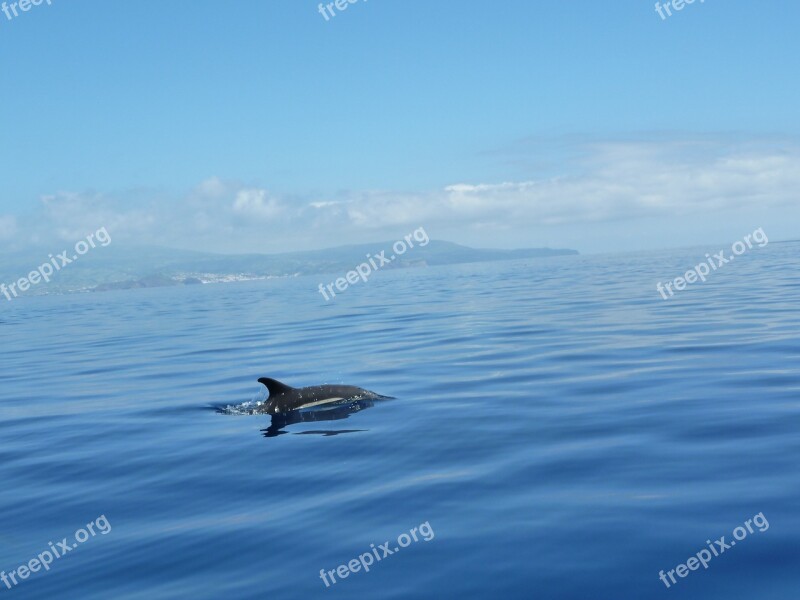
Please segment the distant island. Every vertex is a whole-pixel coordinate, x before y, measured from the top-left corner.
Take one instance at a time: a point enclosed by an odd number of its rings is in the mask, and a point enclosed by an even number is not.
[[[343,274],[363,262],[368,254],[374,255],[392,246],[392,242],[352,245],[320,250],[273,254],[249,254],[227,255],[153,247],[111,246],[92,252],[60,272],[49,284],[36,286],[30,293],[43,294],[120,290],[242,281],[317,274]],[[425,247],[416,247],[384,266],[382,270],[522,259],[535,259],[579,254],[576,250],[565,249],[535,248],[512,250],[476,249],[445,241],[431,240]],[[5,258],[0,275],[0,281],[11,282],[26,274],[43,259],[35,254],[27,253]]]

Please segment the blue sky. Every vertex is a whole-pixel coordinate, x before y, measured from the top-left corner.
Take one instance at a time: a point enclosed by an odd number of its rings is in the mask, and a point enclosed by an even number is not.
[[[359,0],[326,22],[314,1],[290,0],[216,2],[192,0],[118,2],[47,0],[10,20],[0,13],[0,242],[13,246],[59,238],[74,240],[105,225],[125,241],[221,251],[281,251],[395,238],[423,225],[432,237],[485,246],[564,246],[595,252],[727,242],[763,226],[773,239],[800,237],[796,192],[800,177],[800,89],[796,75],[800,46],[796,32],[800,9],[796,3],[700,0],[662,21],[650,1],[511,1]]]

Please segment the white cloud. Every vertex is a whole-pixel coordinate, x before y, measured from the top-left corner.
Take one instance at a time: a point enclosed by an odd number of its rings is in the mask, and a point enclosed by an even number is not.
[[[268,196],[266,190],[260,189],[245,189],[237,192],[233,207],[235,213],[260,219],[274,219],[280,216],[283,212],[283,208],[276,199]]]
[[[9,215],[7,216],[0,216],[0,240],[9,239],[15,235],[17,231],[17,222],[15,217]]]
[[[209,197],[220,197],[225,195],[226,191],[226,186],[223,181],[216,177],[212,177],[202,182],[197,186],[196,191],[198,194]]]

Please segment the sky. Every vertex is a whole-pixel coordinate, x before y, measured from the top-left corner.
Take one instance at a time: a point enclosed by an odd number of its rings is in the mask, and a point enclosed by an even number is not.
[[[75,241],[104,226],[122,243],[225,252],[281,252],[398,239],[422,225],[431,237],[482,247],[570,247],[589,254],[732,242],[762,226],[772,240],[800,238],[797,192],[800,187],[800,89],[798,76],[800,4],[784,0],[697,0],[662,20],[651,0],[596,1],[359,0],[332,14],[308,0],[162,1],[44,0],[27,11],[0,15],[0,249]]]

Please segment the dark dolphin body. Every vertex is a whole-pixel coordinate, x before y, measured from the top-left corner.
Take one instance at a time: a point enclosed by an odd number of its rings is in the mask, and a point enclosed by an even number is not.
[[[257,380],[269,389],[269,397],[258,412],[265,414],[276,415],[298,410],[343,402],[356,399],[387,399],[389,398],[355,386],[337,385],[322,385],[299,388],[293,388],[274,379],[268,378],[262,378]]]

